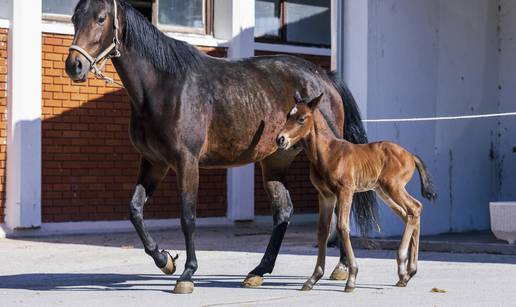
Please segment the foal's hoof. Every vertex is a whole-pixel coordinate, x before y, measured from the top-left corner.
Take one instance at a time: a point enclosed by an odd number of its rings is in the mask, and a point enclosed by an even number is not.
[[[313,289],[313,285],[311,285],[307,283],[306,283],[302,286],[301,291],[309,291]]]
[[[348,277],[348,272],[345,266],[339,265],[337,265],[333,271],[330,276],[330,280],[346,280]]]
[[[190,281],[177,281],[175,287],[172,292],[175,294],[189,294],[193,292],[194,288],[194,283]]]
[[[174,259],[170,254],[171,253],[166,252],[167,256],[167,262],[165,266],[159,269],[166,275],[171,275],[176,271],[175,260],[176,260],[178,256],[177,255]]]
[[[246,288],[255,288],[260,287],[263,283],[264,279],[262,276],[248,275],[245,280],[241,283],[242,286]]]
[[[408,282],[409,281],[403,280],[399,280],[396,284],[397,287],[406,287]]]
[[[344,292],[349,293],[353,292],[355,288],[356,287],[346,286],[344,290]]]

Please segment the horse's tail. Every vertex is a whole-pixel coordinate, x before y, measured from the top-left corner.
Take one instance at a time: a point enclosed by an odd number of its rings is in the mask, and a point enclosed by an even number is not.
[[[353,96],[344,81],[339,78],[334,70],[328,74],[333,84],[339,93],[343,101],[345,118],[344,139],[356,144],[363,144],[368,142],[367,135],[363,125],[358,106]],[[358,226],[363,236],[367,237],[368,233],[374,228],[381,230],[378,221],[378,205],[374,191],[367,191],[369,192],[354,193],[352,211],[354,219]]]
[[[419,156],[415,155],[413,155],[416,166],[420,175],[421,185],[421,190],[422,196],[428,199],[429,200],[433,201],[437,198],[437,194],[434,189],[430,176],[424,163]]]

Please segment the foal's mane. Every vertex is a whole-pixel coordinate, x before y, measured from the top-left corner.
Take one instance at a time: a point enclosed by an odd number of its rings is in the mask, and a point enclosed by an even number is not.
[[[194,47],[185,42],[177,40],[167,36],[160,31],[139,12],[124,0],[118,0],[124,17],[124,31],[123,42],[125,46],[134,50],[141,56],[149,60],[155,68],[161,71],[176,75],[187,71],[198,66],[204,56]]]

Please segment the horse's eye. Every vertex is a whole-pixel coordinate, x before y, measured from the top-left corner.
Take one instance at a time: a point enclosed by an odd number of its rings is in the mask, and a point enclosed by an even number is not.
[[[304,117],[300,117],[297,121],[299,122],[297,123],[304,124],[305,120],[305,118]]]
[[[98,24],[102,25],[104,22],[106,18],[105,16],[99,16],[98,20],[97,21]]]

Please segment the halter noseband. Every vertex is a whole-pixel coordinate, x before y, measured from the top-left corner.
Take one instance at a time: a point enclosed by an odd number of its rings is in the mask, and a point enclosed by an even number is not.
[[[115,83],[116,84],[123,87],[121,83],[116,81],[112,78],[105,76],[102,71],[107,61],[112,58],[116,58],[121,56],[119,49],[120,42],[118,38],[118,31],[119,27],[118,20],[118,10],[116,0],[113,0],[113,23],[114,33],[113,42],[105,49],[95,57],[91,56],[87,51],[77,45],[73,45],[69,47],[69,51],[76,51],[83,55],[90,64],[89,71],[93,73],[96,78],[103,80],[111,84]],[[100,67],[96,65],[100,63]]]

